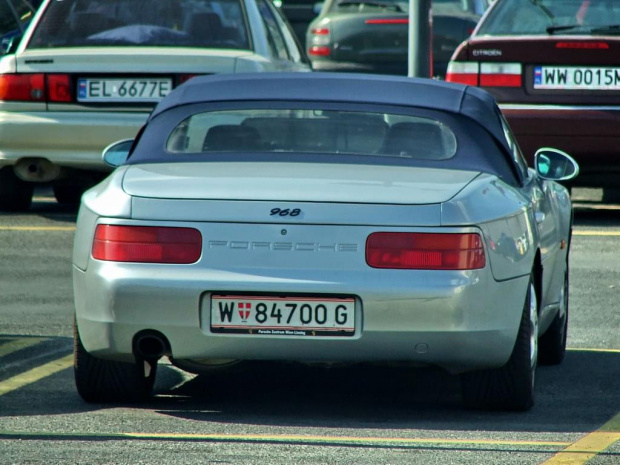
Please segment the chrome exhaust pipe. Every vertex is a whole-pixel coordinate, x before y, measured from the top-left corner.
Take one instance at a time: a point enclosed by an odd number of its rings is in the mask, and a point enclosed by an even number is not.
[[[15,174],[24,181],[31,182],[49,182],[58,178],[61,172],[61,168],[45,158],[31,157],[26,157],[18,160],[14,167]]]
[[[169,343],[163,335],[155,332],[148,332],[140,334],[135,337],[134,344],[134,354],[138,359],[151,361],[155,361],[170,353]]]

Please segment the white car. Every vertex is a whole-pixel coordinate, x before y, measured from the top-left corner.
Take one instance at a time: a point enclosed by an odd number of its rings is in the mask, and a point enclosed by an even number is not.
[[[29,208],[34,183],[53,183],[56,198],[63,203],[78,203],[83,190],[110,173],[100,156],[102,150],[110,143],[125,137],[134,138],[156,103],[178,85],[196,75],[219,73],[278,71],[309,71],[310,67],[287,22],[269,0],[48,0],[43,3],[21,41],[14,39],[10,51],[0,59],[0,167],[0,210],[20,210]]]
[[[526,410],[532,405],[537,362],[559,363],[564,356],[568,315],[568,259],[573,215],[568,190],[553,180],[572,179],[579,168],[568,155],[548,148],[538,152],[536,170],[528,168],[491,95],[480,89],[430,80],[340,73],[255,74],[196,77],[168,95],[154,111],[138,139],[109,146],[104,158],[118,168],[102,183],[85,193],[79,212],[73,258],[76,317],[75,340],[75,372],[78,391],[87,402],[137,400],[150,395],[159,359],[165,355],[179,368],[199,372],[232,360],[285,360],[293,362],[394,362],[435,365],[462,375],[464,399],[471,406]]]

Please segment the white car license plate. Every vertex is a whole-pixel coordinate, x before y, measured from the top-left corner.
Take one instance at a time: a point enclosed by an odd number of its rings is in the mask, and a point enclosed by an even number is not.
[[[211,298],[211,331],[217,333],[229,333],[274,336],[353,336],[355,331],[355,300],[351,298],[314,297],[223,295],[213,294]]]
[[[534,69],[534,89],[571,90],[620,90],[620,67],[570,67],[548,66],[536,66]]]
[[[158,102],[172,90],[172,79],[168,78],[138,78],[116,79],[103,79],[83,78],[78,80],[78,101],[83,102]]]

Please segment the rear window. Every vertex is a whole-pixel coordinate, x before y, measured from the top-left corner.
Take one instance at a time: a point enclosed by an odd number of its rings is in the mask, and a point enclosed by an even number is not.
[[[63,0],[49,3],[28,45],[29,49],[64,47],[99,46],[171,46],[246,49],[250,47],[244,11],[240,0],[185,0],[181,1],[165,0]]]
[[[556,33],[569,34],[602,34],[612,32],[608,27],[620,24],[620,1],[614,0],[504,0],[498,1],[477,31],[477,35],[547,35]]]
[[[425,117],[352,111],[295,109],[253,109],[241,110],[212,111],[196,114],[186,119],[174,129],[166,144],[166,150],[173,153],[248,152],[270,152],[344,154],[365,155],[433,160],[445,160],[453,157],[457,149],[456,137],[450,128],[439,121]]]

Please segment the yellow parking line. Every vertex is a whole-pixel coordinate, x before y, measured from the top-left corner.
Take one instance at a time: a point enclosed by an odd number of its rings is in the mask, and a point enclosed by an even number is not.
[[[0,231],[73,231],[76,229],[75,226],[0,226]]]
[[[565,350],[569,351],[578,352],[589,352],[608,353],[620,353],[620,349],[616,349],[594,348],[568,348]]]
[[[35,345],[46,339],[44,338],[0,338],[0,357],[2,357],[12,353]],[[3,340],[9,342],[2,342]]]
[[[73,365],[73,354],[69,355],[40,366],[22,374],[15,376],[4,381],[0,382],[0,396],[4,395],[11,392],[38,381],[46,377],[66,369]]]
[[[600,428],[584,437],[557,454],[541,465],[580,465],[585,463],[614,444],[615,442],[620,441],[620,413],[619,413]]]
[[[574,235],[581,236],[620,236],[620,231],[607,231],[585,230],[573,230],[572,234]]]

